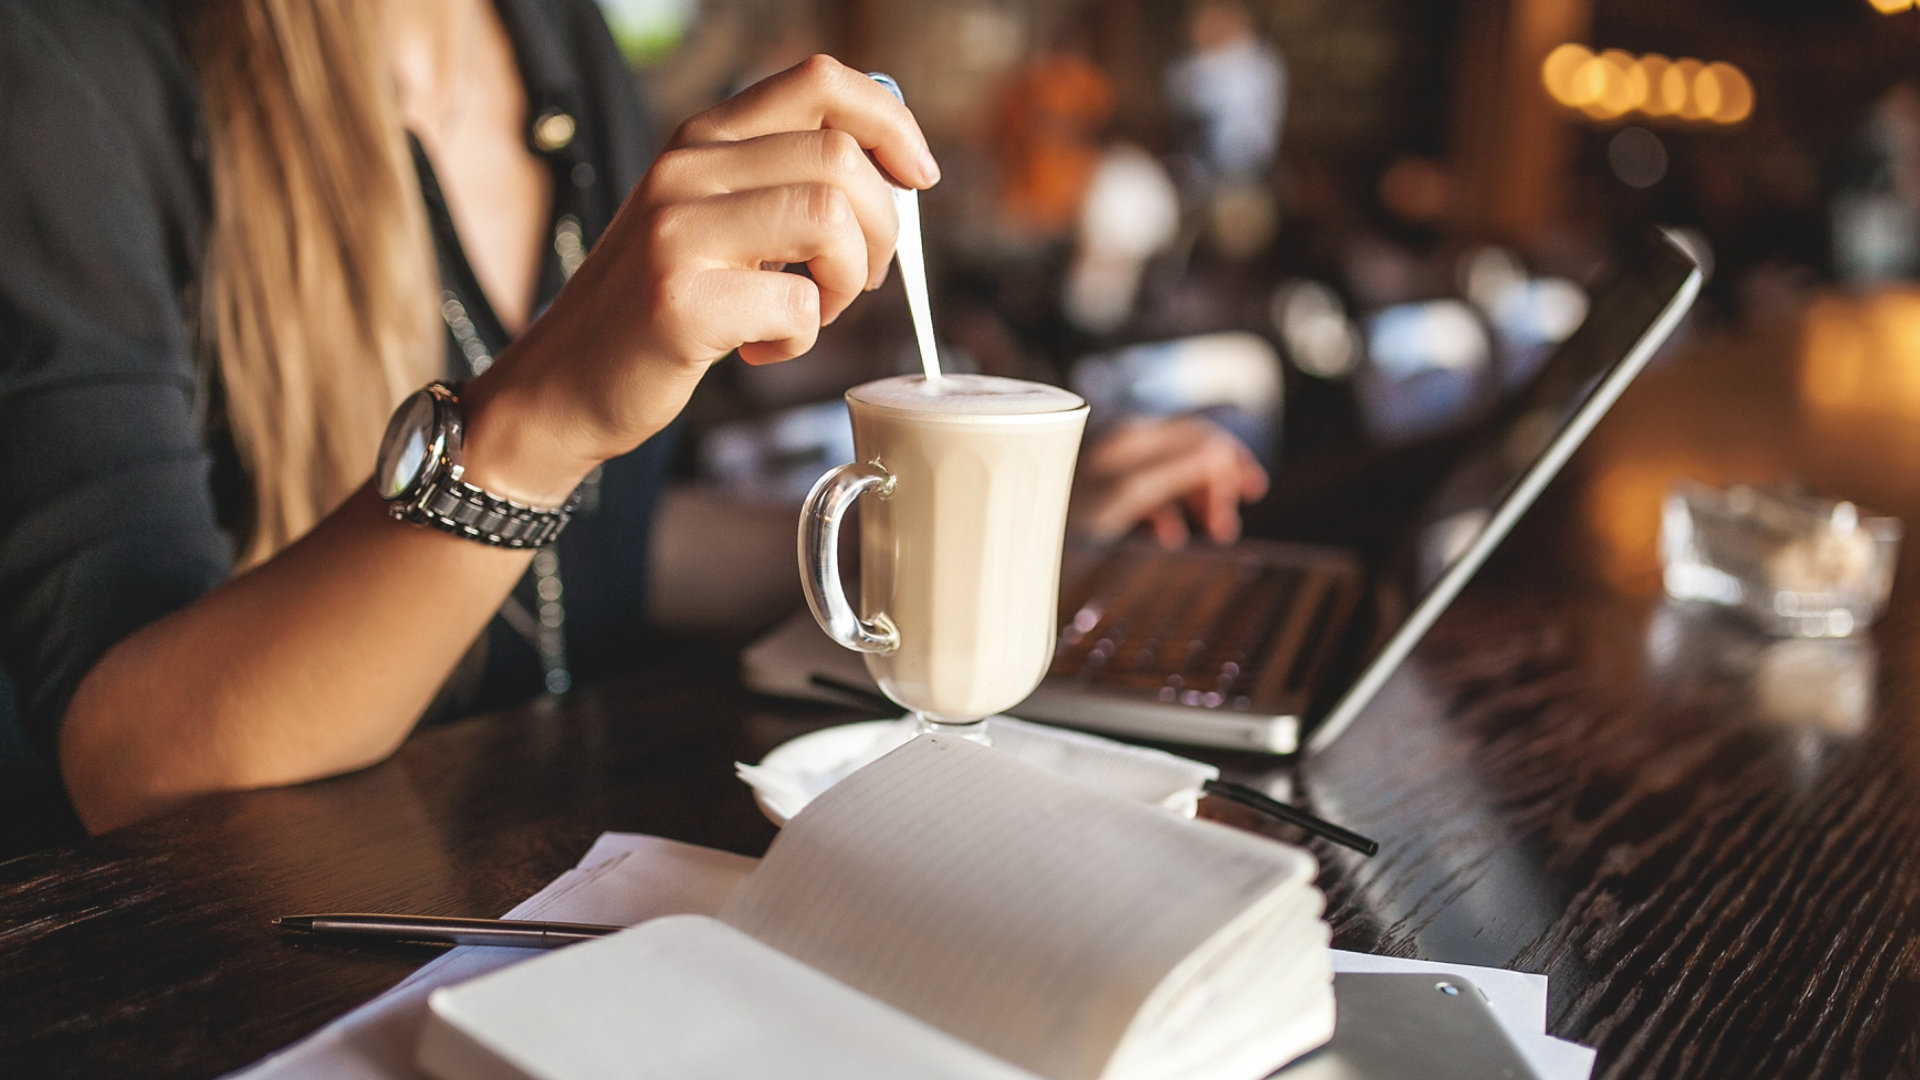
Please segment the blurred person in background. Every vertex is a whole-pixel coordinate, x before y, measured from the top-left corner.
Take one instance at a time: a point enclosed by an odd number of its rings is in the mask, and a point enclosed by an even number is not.
[[[1114,108],[1114,89],[1107,75],[1090,59],[1083,35],[1068,35],[1021,68],[1000,92],[993,129],[994,150],[999,172],[999,209],[1003,227],[1017,236],[1043,241],[1058,239],[1070,228],[1079,212],[1101,153],[1101,136]]]
[[[1277,229],[1277,216],[1268,183],[1277,156],[1287,98],[1286,65],[1277,50],[1260,36],[1249,9],[1238,0],[1202,0],[1191,7],[1187,25],[1190,50],[1168,69],[1165,79],[1169,103],[1194,121],[1194,139],[1190,150],[1199,167],[1195,182],[1200,201],[1207,207],[1213,239],[1230,258],[1248,258],[1265,248]]]
[[[0,705],[1,843],[42,842],[79,825],[96,832],[150,815],[199,792],[286,784],[360,768],[389,756],[422,715],[501,707],[617,663],[640,646],[645,542],[668,448],[662,436],[709,365],[735,351],[756,365],[796,357],[887,269],[897,226],[884,176],[925,188],[940,174],[912,115],[862,74],[817,56],[682,124],[656,161],[633,85],[591,1],[206,0],[190,5],[22,0],[0,8],[0,659],[15,693]],[[455,385],[467,485],[529,508],[579,507],[559,543],[535,553],[396,521],[381,496],[399,474],[369,478],[391,414],[432,379]],[[1216,536],[1238,527],[1222,491],[1247,489],[1245,463],[1203,447],[1170,466],[1161,453],[1090,471],[1099,504],[1142,518],[1183,499]]]
[[[1920,279],[1920,89],[1908,81],[1894,85],[1876,100],[1848,146],[1831,206],[1834,272],[1841,281],[1858,287]]]

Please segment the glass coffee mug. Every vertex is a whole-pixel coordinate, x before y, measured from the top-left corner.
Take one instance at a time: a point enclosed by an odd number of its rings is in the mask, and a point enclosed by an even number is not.
[[[907,375],[860,385],[847,392],[858,462],[833,469],[814,486],[803,508],[799,532],[799,563],[807,600],[819,624],[837,643],[864,654],[869,672],[887,697],[916,714],[921,731],[944,730],[979,739],[984,718],[1019,703],[1039,684],[1052,659],[1068,495],[1088,409],[1078,395],[1042,384],[985,376],[953,375],[934,380]],[[857,614],[842,588],[838,561],[839,523],[862,494],[871,494],[861,513],[860,609]]]

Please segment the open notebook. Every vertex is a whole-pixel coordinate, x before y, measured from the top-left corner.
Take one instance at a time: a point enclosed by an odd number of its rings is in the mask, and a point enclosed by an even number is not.
[[[800,811],[715,918],[673,915],[433,994],[418,1050],[419,1065],[440,1080],[590,1080],[601,1077],[878,1076],[1145,1080],[1160,1077],[1255,1080],[1327,1040],[1334,1027],[1329,938],[1312,858],[1304,851],[1097,790],[964,740],[924,735],[844,780]]]

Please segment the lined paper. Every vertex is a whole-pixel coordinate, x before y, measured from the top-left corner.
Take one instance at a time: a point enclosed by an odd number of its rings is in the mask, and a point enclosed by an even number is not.
[[[1316,864],[1305,852],[1207,822],[1184,821],[1140,802],[1092,788],[964,740],[930,734],[916,739],[822,794],[795,818],[720,913],[722,920],[821,971],[1033,1072],[1060,1080],[1091,1080],[1102,1075],[1136,1012],[1174,968],[1261,900],[1287,890],[1309,890]]]

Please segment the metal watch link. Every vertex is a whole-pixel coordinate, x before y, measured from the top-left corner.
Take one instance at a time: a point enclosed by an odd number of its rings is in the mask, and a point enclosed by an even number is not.
[[[484,544],[518,549],[542,547],[554,541],[567,524],[578,501],[577,494],[559,508],[537,508],[491,493],[464,480],[461,453],[465,419],[456,386],[437,381],[410,395],[394,413],[381,444],[374,481],[393,519],[432,527]]]

